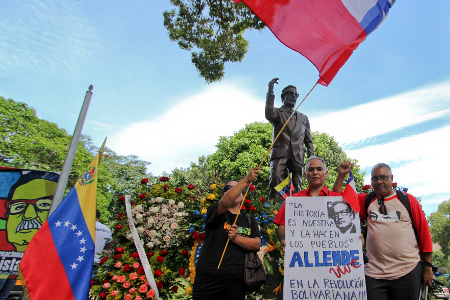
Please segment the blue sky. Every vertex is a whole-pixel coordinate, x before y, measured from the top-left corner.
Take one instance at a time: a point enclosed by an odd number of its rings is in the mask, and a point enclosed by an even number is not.
[[[279,97],[282,87],[291,84],[296,85],[302,99],[318,80],[318,72],[306,58],[282,45],[269,30],[247,32],[245,36],[250,43],[248,51],[242,63],[226,64],[226,76],[221,82],[207,85],[190,62],[190,53],[180,49],[175,42],[171,42],[163,25],[162,13],[171,8],[169,1],[143,0],[129,1],[103,0],[27,1],[3,0],[0,12],[0,96],[27,103],[35,108],[39,117],[55,123],[72,134],[86,92],[90,84],[94,86],[92,99],[83,133],[91,136],[98,146],[108,135],[108,146],[120,154],[134,154],[152,163],[148,170],[155,175],[180,167],[186,167],[199,156],[213,153],[219,136],[228,136],[252,121],[264,121],[264,105],[267,83],[274,77],[280,77],[275,93]],[[386,162],[393,167],[394,180],[421,199],[426,214],[436,211],[438,204],[450,197],[448,148],[450,133],[450,42],[449,1],[398,1],[394,4],[386,19],[353,54],[328,87],[317,86],[299,109],[310,117],[312,130],[327,133],[335,137],[344,150],[367,171],[377,162]],[[281,105],[278,97],[275,103]]]

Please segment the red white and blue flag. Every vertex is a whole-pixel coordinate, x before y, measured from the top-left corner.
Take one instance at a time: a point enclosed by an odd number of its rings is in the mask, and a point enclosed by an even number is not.
[[[288,196],[289,196],[289,192],[292,191],[294,191],[294,187],[292,183],[292,174],[288,174],[290,175],[278,185],[275,188],[275,189],[281,196],[285,201]]]
[[[345,201],[350,204],[350,205],[354,211],[359,212],[359,201],[356,190],[356,187],[352,171],[350,171],[349,177],[344,191],[342,195]]]
[[[395,0],[270,0],[232,0],[237,3],[243,2],[263,21],[283,44],[303,55],[315,65],[319,72],[319,83],[327,87],[339,70],[345,63],[354,51],[366,38],[372,32],[379,26],[386,17]]]
[[[30,300],[62,299],[67,300],[84,300],[88,299],[95,248],[95,221],[97,178],[97,169],[100,153],[92,162],[68,194],[35,235],[28,246],[20,264],[21,276]]]

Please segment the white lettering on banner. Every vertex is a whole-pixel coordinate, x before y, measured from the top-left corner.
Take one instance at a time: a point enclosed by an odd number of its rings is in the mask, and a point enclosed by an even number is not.
[[[333,207],[336,202],[343,201],[342,197],[287,197],[286,202],[286,246],[285,253],[283,299],[332,299],[367,300],[363,263],[362,244],[360,237],[359,217],[358,213],[352,214],[334,214]]]

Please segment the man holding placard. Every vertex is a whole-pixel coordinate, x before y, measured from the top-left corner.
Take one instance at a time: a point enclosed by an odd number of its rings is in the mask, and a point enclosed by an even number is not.
[[[328,174],[325,161],[321,158],[316,156],[310,156],[306,164],[305,169],[305,176],[309,184],[308,188],[292,195],[292,197],[322,196],[341,196],[341,194],[328,190],[324,184],[326,178]],[[283,252],[286,245],[285,236],[285,202],[280,209],[273,222],[278,225],[277,233],[280,243]]]
[[[365,270],[368,300],[415,300],[419,298],[421,282],[430,286],[433,278],[431,259],[432,255],[432,244],[430,232],[427,221],[419,203],[414,196],[403,192],[393,190],[393,177],[391,169],[387,164],[379,163],[373,167],[371,174],[372,194],[358,194],[360,206],[360,219],[367,222],[367,241],[366,248],[369,261],[365,266]],[[337,192],[342,191],[342,187],[345,176],[350,172],[352,166],[350,162],[345,162],[340,165],[338,177],[333,190]]]
[[[305,176],[309,185],[307,189],[288,197],[273,222],[279,225],[277,233],[282,248],[285,253],[284,272],[283,299],[343,299],[366,300],[367,296],[364,275],[362,244],[360,238],[360,226],[351,226],[359,221],[357,210],[353,204],[357,198],[354,191],[350,200],[345,193],[329,191],[324,184],[327,176],[326,164],[324,160],[313,155],[308,160],[305,169]],[[347,205],[347,201],[352,201],[353,205]]]

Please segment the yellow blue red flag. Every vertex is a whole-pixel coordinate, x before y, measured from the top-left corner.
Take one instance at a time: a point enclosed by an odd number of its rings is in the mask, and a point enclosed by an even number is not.
[[[35,235],[28,246],[20,264],[20,275],[24,285],[27,298],[33,300],[64,299],[69,300],[84,300],[88,299],[95,247],[95,214],[96,210],[97,170],[100,154],[99,153],[80,177],[75,185]]]
[[[278,185],[275,188],[276,191],[281,195],[284,200],[286,200],[286,197],[290,194],[288,194],[290,190],[294,191],[294,188],[292,182],[292,174],[288,174],[290,175]]]

